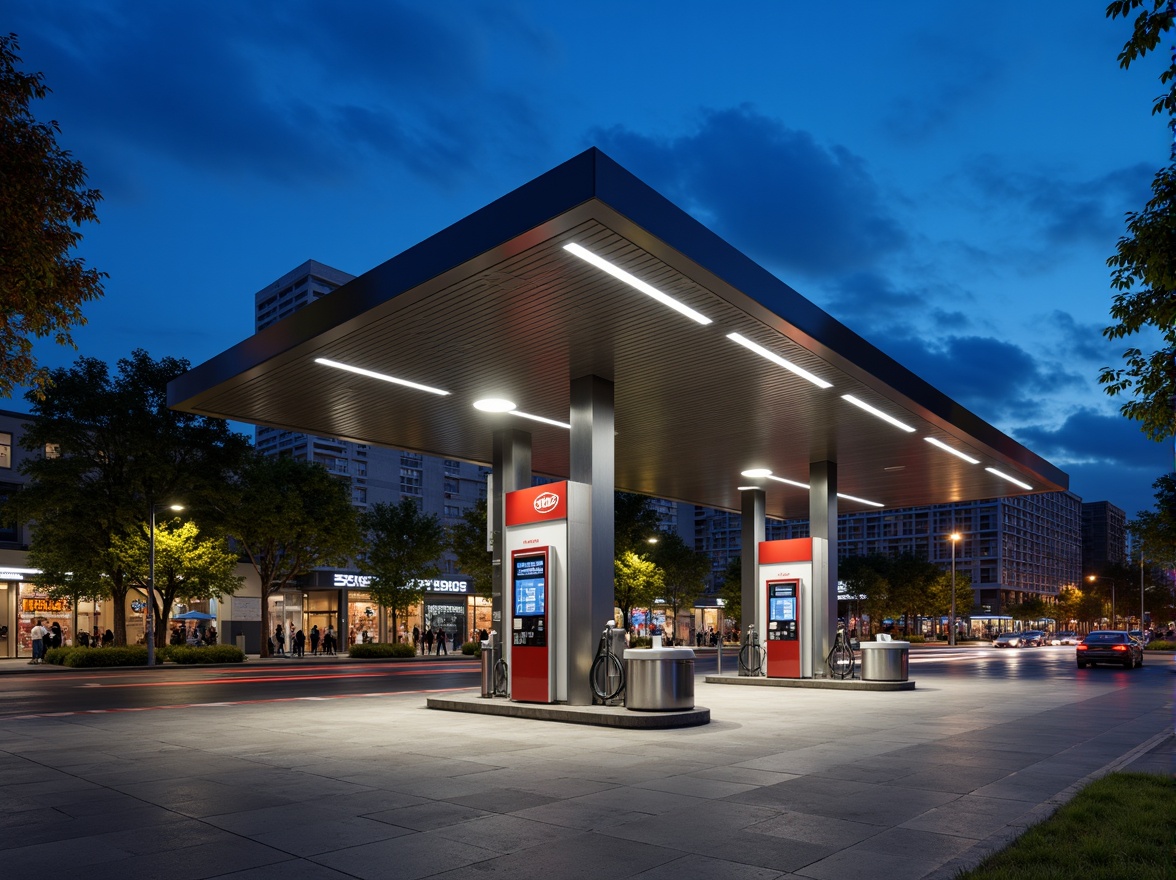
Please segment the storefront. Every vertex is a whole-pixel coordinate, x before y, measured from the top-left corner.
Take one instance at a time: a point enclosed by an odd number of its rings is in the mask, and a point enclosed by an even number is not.
[[[296,587],[270,596],[267,618],[268,633],[272,634],[280,623],[287,633],[291,624],[308,635],[315,625],[321,634],[330,626],[340,635],[339,647],[344,650],[349,644],[372,642],[392,642],[411,643],[413,628],[446,632],[447,645],[459,647],[482,630],[491,628],[491,600],[476,595],[469,577],[458,575],[424,581],[423,601],[409,607],[407,615],[397,613],[395,621],[390,609],[379,606],[370,593],[371,578],[354,571],[318,570],[299,580]]]

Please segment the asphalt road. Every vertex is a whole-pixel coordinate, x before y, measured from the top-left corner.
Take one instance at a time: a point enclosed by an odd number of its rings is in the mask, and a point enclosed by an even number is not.
[[[168,665],[154,669],[68,670],[22,666],[20,674],[0,675],[0,718],[51,714],[165,709],[214,704],[237,704],[357,698],[378,695],[443,692],[480,686],[480,661],[464,658],[415,660],[408,662],[367,662],[330,658],[311,658],[307,660],[252,660],[241,666],[197,668]],[[1074,647],[1007,649],[971,646],[955,648],[915,646],[910,655],[910,677],[923,687],[953,679],[1059,682],[1086,681],[1121,686],[1137,678],[1149,681],[1168,673],[1174,663],[1171,655],[1145,655],[1145,667],[1131,671],[1112,668],[1076,669]],[[698,676],[717,671],[715,652],[701,652],[695,661]],[[736,668],[735,652],[725,651],[722,671],[733,672]]]

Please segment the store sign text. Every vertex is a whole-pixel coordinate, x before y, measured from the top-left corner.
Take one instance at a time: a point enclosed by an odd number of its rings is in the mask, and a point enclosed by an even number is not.
[[[417,581],[416,585],[431,593],[446,593],[469,594],[469,582],[458,580],[430,579]],[[335,588],[357,588],[364,589],[370,587],[374,579],[372,576],[336,573],[333,578]]]
[[[51,599],[44,597],[22,597],[21,602],[22,612],[31,613],[64,613],[69,611],[68,601],[64,599]]]

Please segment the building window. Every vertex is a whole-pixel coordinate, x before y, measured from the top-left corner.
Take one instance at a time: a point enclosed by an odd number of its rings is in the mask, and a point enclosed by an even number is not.
[[[406,467],[400,468],[400,489],[402,494],[413,496],[420,496],[422,493],[422,472],[418,469]]]
[[[444,505],[444,516],[452,518],[459,518],[463,515],[460,506],[452,505]]]
[[[12,442],[12,433],[0,432],[0,468],[7,469],[11,469],[12,465],[12,452],[11,448]]]

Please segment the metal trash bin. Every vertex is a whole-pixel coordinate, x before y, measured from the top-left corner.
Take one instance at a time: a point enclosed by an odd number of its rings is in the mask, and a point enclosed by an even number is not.
[[[694,677],[695,655],[693,649],[687,647],[661,648],[656,647],[647,649],[635,648],[626,649],[624,653],[626,672],[625,704],[627,709],[641,711],[664,711],[687,710],[694,708]]]
[[[863,681],[907,681],[909,670],[909,641],[867,641],[860,644],[861,656],[861,677]]]
[[[481,696],[487,698],[494,697],[494,668],[497,660],[496,651],[491,641],[482,641],[481,646]]]

